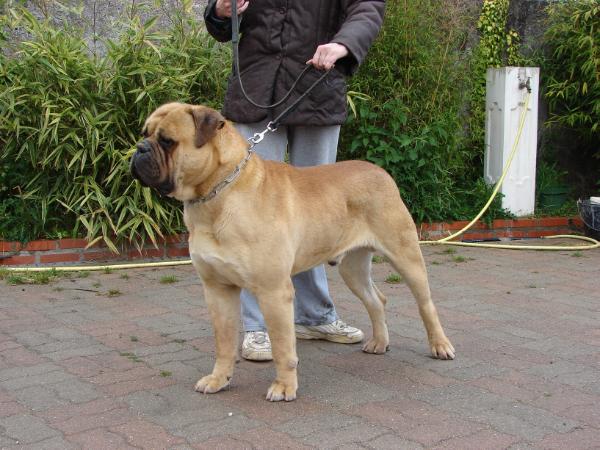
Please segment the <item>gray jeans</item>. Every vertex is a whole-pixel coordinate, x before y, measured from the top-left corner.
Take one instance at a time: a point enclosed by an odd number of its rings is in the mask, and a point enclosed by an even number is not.
[[[310,166],[333,163],[336,158],[340,126],[281,126],[274,132],[266,133],[264,140],[255,147],[256,151],[263,159],[283,161],[287,150],[290,163],[295,166]],[[295,323],[305,325],[319,325],[331,323],[337,320],[337,314],[329,293],[325,269],[322,265],[296,275],[292,279],[296,295],[294,303],[295,309]],[[241,297],[241,307],[244,331],[265,331],[266,327],[256,299],[248,290],[242,290]],[[235,124],[238,131],[247,138],[265,129],[267,121],[258,123],[246,124]]]

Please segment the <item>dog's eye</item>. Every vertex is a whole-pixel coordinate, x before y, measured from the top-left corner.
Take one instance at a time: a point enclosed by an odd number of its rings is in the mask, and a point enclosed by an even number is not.
[[[159,136],[158,141],[159,145],[164,149],[166,150],[170,149],[173,146],[174,142],[172,139],[167,138],[163,136]]]

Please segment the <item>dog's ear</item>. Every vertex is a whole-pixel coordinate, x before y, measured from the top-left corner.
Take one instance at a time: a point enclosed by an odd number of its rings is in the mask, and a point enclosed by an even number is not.
[[[217,130],[222,128],[225,124],[225,119],[219,112],[205,107],[193,107],[191,110],[191,114],[194,120],[195,128],[195,145],[198,149],[204,145],[215,136]]]

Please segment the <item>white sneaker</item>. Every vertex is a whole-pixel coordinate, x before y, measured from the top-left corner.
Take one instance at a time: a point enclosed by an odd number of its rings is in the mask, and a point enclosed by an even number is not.
[[[312,326],[296,325],[296,337],[299,339],[319,339],[339,343],[344,343],[346,344],[359,342],[363,340],[364,334],[360,329],[350,326],[338,319],[335,322],[328,324],[316,326]]]
[[[264,331],[251,331],[245,333],[244,339],[242,345],[241,356],[245,359],[255,361],[268,361],[273,360],[271,348],[271,344],[268,333]]]

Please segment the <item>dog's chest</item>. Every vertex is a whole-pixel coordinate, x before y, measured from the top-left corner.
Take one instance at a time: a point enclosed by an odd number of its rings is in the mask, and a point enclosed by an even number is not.
[[[237,285],[242,285],[245,278],[245,271],[240,259],[238,252],[220,244],[211,233],[199,231],[190,234],[189,248],[190,252],[190,256],[195,266],[203,272],[210,272],[213,276],[217,276],[225,281],[233,283]]]

